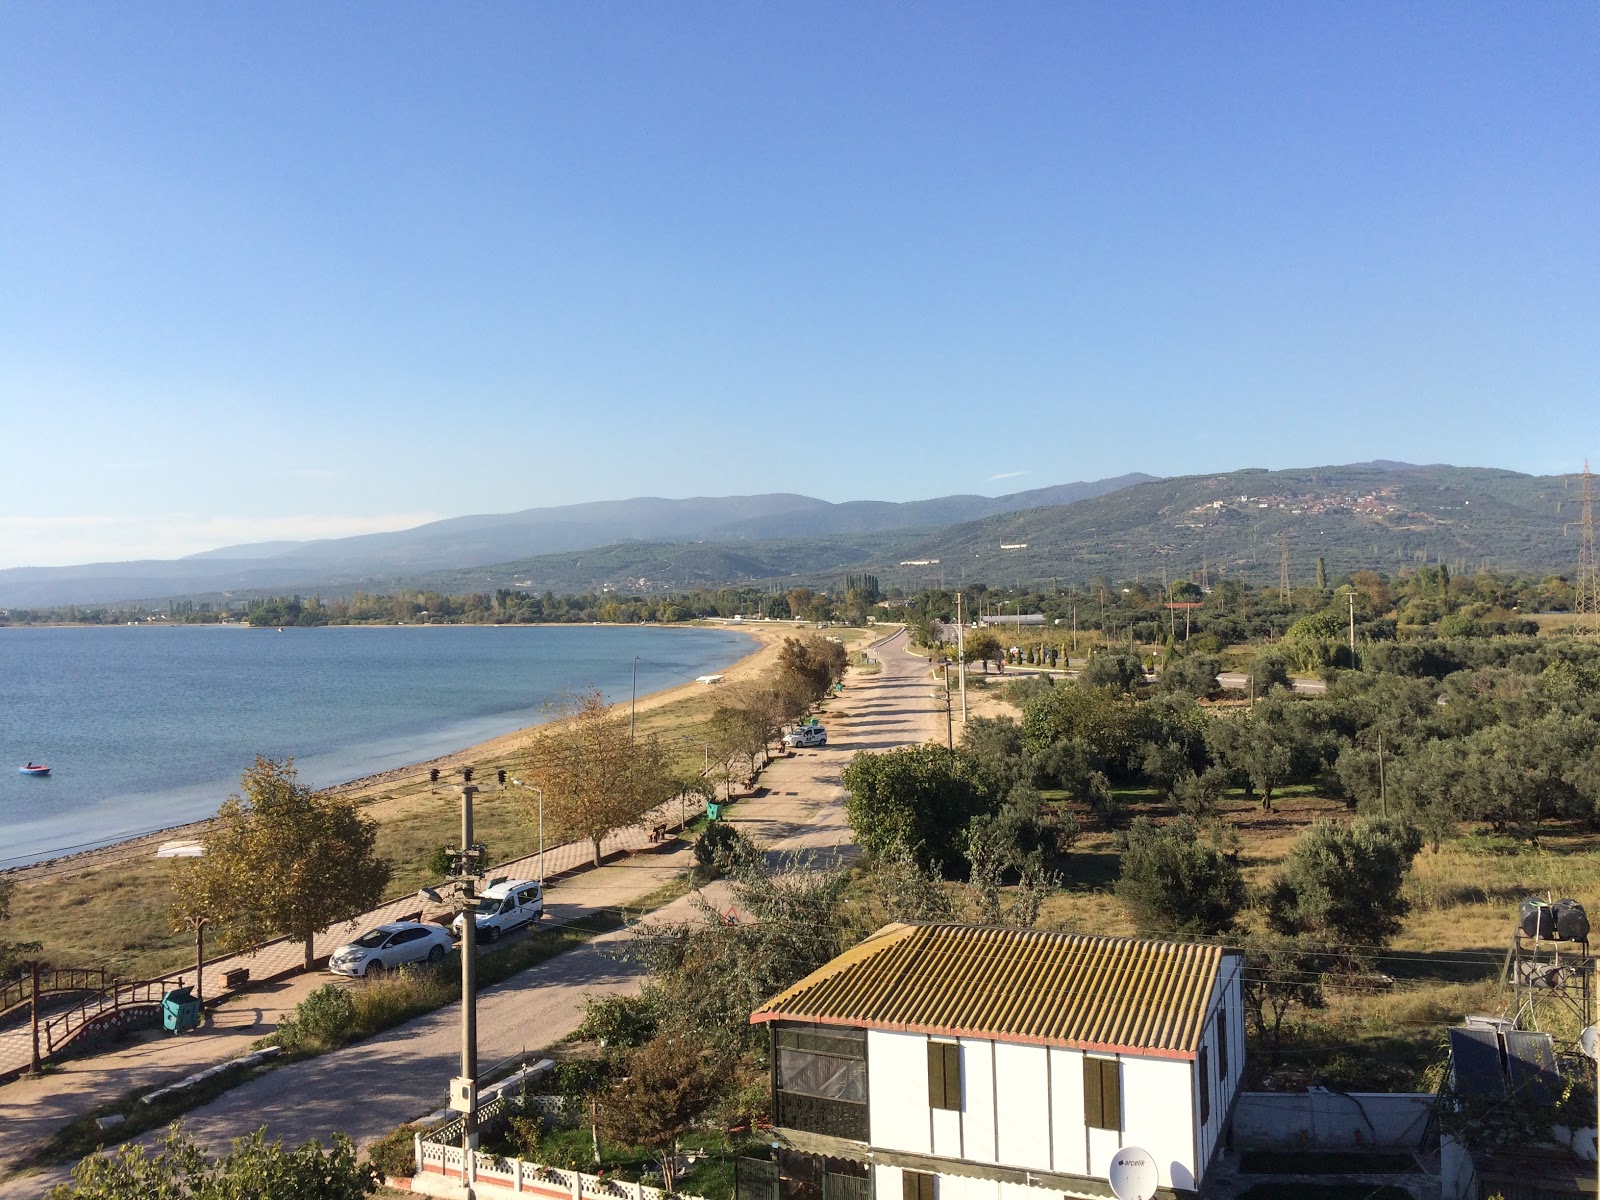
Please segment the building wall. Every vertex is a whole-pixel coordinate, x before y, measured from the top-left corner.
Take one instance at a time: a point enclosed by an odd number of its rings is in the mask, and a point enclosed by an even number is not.
[[[1195,1189],[1196,1106],[1191,1061],[1121,1055],[1123,1130],[1089,1129],[1084,1122],[1084,1054],[1078,1051],[975,1039],[961,1039],[962,1109],[935,1109],[928,1104],[927,1036],[868,1030],[871,1144],[880,1149],[961,1159],[970,1162],[1106,1178],[1112,1156],[1121,1145],[1138,1144],[1158,1158],[1162,1186]],[[995,1182],[946,1177],[938,1200],[1007,1200]],[[879,1167],[879,1196],[900,1196],[899,1169]],[[1220,1131],[1227,1112],[1223,1097],[1215,1089],[1208,1131]],[[1230,1042],[1229,1074],[1236,1080],[1243,1042]],[[1039,1189],[1028,1189],[1032,1200],[1038,1200]]]

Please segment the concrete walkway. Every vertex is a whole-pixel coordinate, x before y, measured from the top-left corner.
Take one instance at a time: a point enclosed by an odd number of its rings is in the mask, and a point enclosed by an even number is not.
[[[444,1104],[448,1082],[459,1068],[459,1008],[452,1006],[333,1053],[270,1071],[185,1116],[184,1125],[214,1151],[262,1126],[290,1145],[343,1132],[364,1143]],[[855,752],[924,741],[945,733],[942,697],[935,706],[926,660],[906,654],[901,634],[879,648],[883,669],[877,676],[856,675],[823,715],[831,744],[774,761],[761,773],[767,795],[739,801],[728,812],[729,819],[775,850],[807,849],[845,858],[853,851],[839,775]],[[587,996],[638,990],[640,969],[612,953],[630,935],[620,931],[597,938],[484,991],[478,1000],[479,1061],[482,1066],[556,1043],[578,1027]],[[693,859],[687,846],[670,853],[634,857],[551,886],[551,916],[615,904],[644,894],[676,877]],[[39,1196],[71,1173],[65,1167],[0,1181],[0,1199]],[[655,922],[693,919],[694,895],[675,901],[647,918]],[[0,1107],[0,1128],[10,1129]]]

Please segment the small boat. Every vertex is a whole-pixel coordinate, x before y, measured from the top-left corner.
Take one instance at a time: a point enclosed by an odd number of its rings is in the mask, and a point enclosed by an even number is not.
[[[19,767],[19,774],[42,777],[50,774],[51,768],[47,765],[34,763],[30,760],[25,766]]]

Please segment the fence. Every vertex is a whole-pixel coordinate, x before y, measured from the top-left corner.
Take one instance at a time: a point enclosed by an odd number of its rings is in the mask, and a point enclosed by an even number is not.
[[[1242,1150],[1362,1149],[1409,1150],[1424,1148],[1427,1140],[1437,1132],[1432,1118],[1437,1097],[1431,1093],[1347,1093],[1315,1088],[1303,1093],[1240,1092],[1234,1111],[1232,1128],[1235,1148]]]
[[[476,1189],[488,1184],[503,1187],[514,1193],[525,1193],[560,1200],[666,1200],[671,1194],[649,1185],[602,1178],[577,1171],[550,1167],[476,1151],[464,1151],[459,1145],[448,1145],[425,1139],[419,1133],[414,1145],[417,1176],[434,1175],[457,1180]],[[698,1197],[677,1195],[677,1200],[702,1200]]]

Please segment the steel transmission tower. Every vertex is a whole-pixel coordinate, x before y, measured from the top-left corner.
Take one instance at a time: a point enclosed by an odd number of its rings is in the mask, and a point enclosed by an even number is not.
[[[1280,600],[1286,604],[1290,602],[1291,596],[1289,569],[1289,555],[1288,540],[1286,531],[1280,531],[1278,536],[1280,552]]]
[[[1574,610],[1579,628],[1594,632],[1600,622],[1600,563],[1597,559],[1593,503],[1593,477],[1586,459],[1583,471],[1580,522],[1580,548],[1575,590]]]

